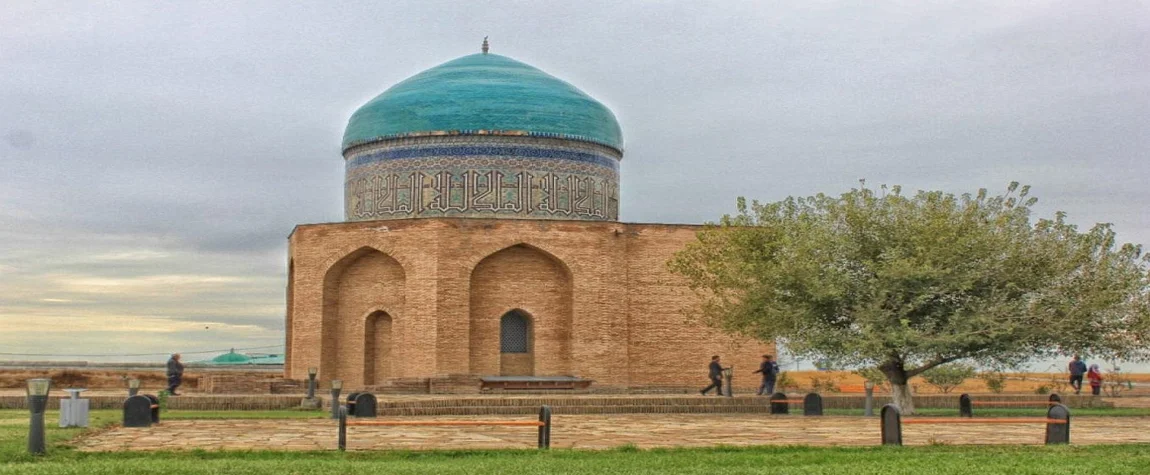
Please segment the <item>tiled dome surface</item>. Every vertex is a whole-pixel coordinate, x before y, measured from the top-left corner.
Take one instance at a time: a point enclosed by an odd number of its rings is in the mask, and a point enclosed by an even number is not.
[[[488,134],[495,135],[524,135],[573,139],[606,145],[621,151],[623,144],[620,126],[609,109],[572,85],[531,66],[507,57],[493,54],[476,54],[462,57],[427,70],[397,84],[364,105],[352,115],[344,135],[343,149],[380,140],[407,136]]]

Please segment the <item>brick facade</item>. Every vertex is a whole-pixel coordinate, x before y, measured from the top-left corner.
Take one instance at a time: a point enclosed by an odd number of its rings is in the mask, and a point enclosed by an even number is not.
[[[287,330],[286,377],[306,380],[308,366],[320,367],[320,380],[342,379],[352,389],[404,381],[507,374],[546,376],[577,376],[594,380],[594,387],[628,389],[704,386],[710,354],[719,354],[737,369],[736,386],[753,387],[758,380],[750,375],[764,352],[774,352],[773,346],[729,338],[692,320],[688,311],[695,298],[680,278],[667,271],[666,260],[694,238],[698,226],[511,219],[426,218],[422,219],[299,225],[290,237]],[[513,309],[528,317],[528,353],[500,353],[500,320]]]

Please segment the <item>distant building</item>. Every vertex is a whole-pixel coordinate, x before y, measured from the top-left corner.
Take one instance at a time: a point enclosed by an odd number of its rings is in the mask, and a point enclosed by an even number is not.
[[[622,131],[612,111],[574,86],[511,58],[487,53],[457,58],[400,82],[360,108],[351,117],[343,139],[346,222],[297,225],[289,239],[285,373],[288,378],[306,379],[308,367],[318,367],[321,380],[342,379],[350,388],[381,387],[405,381],[415,387],[433,387],[436,380],[497,376],[572,377],[594,380],[594,388],[702,387],[712,353],[741,369],[735,383],[757,385],[749,373],[774,346],[734,340],[689,319],[682,311],[695,299],[682,279],[666,270],[667,259],[696,237],[697,225],[619,223],[619,168],[623,153]]]
[[[280,365],[284,364],[284,356],[277,354],[268,354],[264,353],[246,354],[236,353],[234,349],[229,352],[219,355],[209,360],[192,362],[191,364],[197,365],[216,366],[262,365]]]

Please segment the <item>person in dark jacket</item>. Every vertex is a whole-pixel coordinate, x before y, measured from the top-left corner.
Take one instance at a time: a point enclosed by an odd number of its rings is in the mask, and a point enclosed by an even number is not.
[[[724,368],[720,365],[720,356],[716,355],[712,357],[709,367],[709,377],[712,384],[700,391],[702,395],[706,395],[711,389],[717,389],[718,395],[723,396],[722,387],[722,373]]]
[[[1079,355],[1075,355],[1069,364],[1070,384],[1074,389],[1076,394],[1080,394],[1083,381],[1083,377],[1087,372],[1087,366],[1081,359]]]
[[[777,363],[773,361],[773,357],[767,353],[762,356],[763,360],[759,369],[753,372],[752,374],[762,373],[762,383],[758,391],[757,395],[773,395],[779,369]]]
[[[180,361],[181,355],[179,354],[172,354],[170,359],[167,362],[168,394],[174,396],[179,396],[176,392],[177,387],[181,385],[184,366]]]

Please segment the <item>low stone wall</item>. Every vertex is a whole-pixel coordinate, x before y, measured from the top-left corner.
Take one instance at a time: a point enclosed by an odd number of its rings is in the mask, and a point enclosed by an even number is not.
[[[187,410],[263,410],[294,409],[300,406],[301,396],[268,395],[266,396],[183,396],[171,397],[166,402],[168,409]],[[90,409],[121,409],[127,394],[123,397],[115,396],[93,396],[82,398],[90,400]],[[27,401],[25,396],[0,396],[0,409],[27,409]],[[58,409],[61,397],[50,397],[48,403],[48,409]]]
[[[661,396],[598,396],[530,395],[510,397],[482,396],[454,396],[396,399],[381,395],[378,405],[381,415],[520,414],[531,414],[541,405],[551,405],[556,414],[672,413],[767,413],[769,408],[769,398],[743,394],[735,397]],[[299,408],[302,399],[301,395],[190,395],[168,398],[169,409],[200,410],[270,410]],[[823,398],[824,409],[848,409],[861,411],[866,403],[863,395],[828,395]],[[929,395],[915,398],[916,408],[948,408],[958,412],[958,395]],[[1112,400],[1087,396],[1063,396],[1063,403],[1071,408],[1114,407]],[[1036,415],[1043,407],[1043,397],[1025,395],[973,395],[975,401],[1035,402]],[[120,409],[125,396],[88,396],[92,409]],[[0,396],[0,409],[26,409],[26,396]],[[875,397],[875,410],[890,401],[888,397]],[[49,400],[49,408],[56,409],[62,397],[52,396]],[[320,397],[322,405],[330,407],[330,401]],[[1020,408],[1016,404],[1001,407]],[[985,406],[976,406],[976,412]],[[325,390],[318,395],[327,395]]]
[[[198,389],[204,393],[215,394],[301,394],[307,390],[304,382],[285,379],[280,377],[273,377],[267,374],[249,373],[235,373],[233,374],[210,374],[202,376],[199,381]]]
[[[914,397],[915,408],[953,408],[957,411],[960,394],[946,394],[942,395],[923,395]],[[1035,408],[1043,408],[1049,396],[1039,395],[972,394],[972,400],[986,402],[992,401],[1013,402],[1035,402]],[[824,409],[861,409],[865,407],[865,395],[840,395],[831,394],[823,395]],[[1083,408],[1090,407],[1109,408],[1113,407],[1113,403],[1106,399],[1080,395],[1061,395],[1062,403],[1070,408]],[[875,409],[891,402],[890,396],[875,396]],[[1019,405],[1004,405],[998,407],[1009,408],[1019,408]]]

